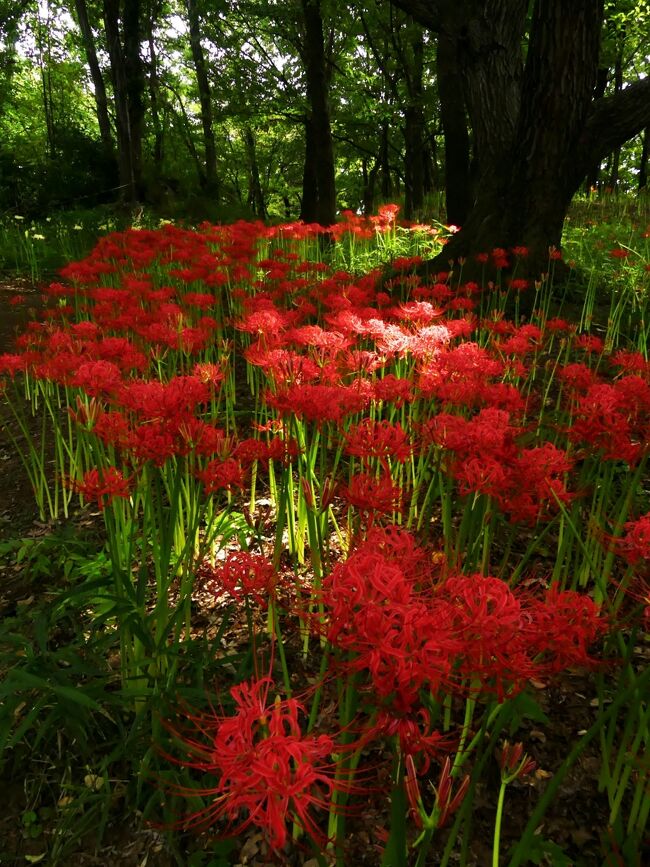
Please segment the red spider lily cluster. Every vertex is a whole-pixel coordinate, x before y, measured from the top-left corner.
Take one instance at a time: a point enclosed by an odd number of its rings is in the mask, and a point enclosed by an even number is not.
[[[118,553],[121,533],[142,534],[123,548],[143,552],[144,567],[116,554],[116,574],[130,576],[154,563],[150,606],[158,618],[167,612],[170,582],[178,576],[188,611],[195,584],[239,606],[267,608],[273,641],[281,641],[279,623],[329,654],[318,694],[335,680],[359,693],[339,725],[317,733],[302,704],[290,697],[268,699],[275,687],[265,678],[232,689],[233,714],[193,715],[189,729],[169,724],[190,757],[179,761],[215,780],[192,793],[209,801],[189,822],[262,827],[276,850],[286,845],[289,820],[322,841],[319,812],[355,791],[353,763],[333,759],[393,741],[406,761],[406,790],[413,812],[423,814],[416,774],[425,775],[434,760],[442,767],[433,811],[439,828],[458,807],[466,790],[457,765],[453,782],[448,755],[471,733],[451,737],[433,723],[432,707],[452,698],[475,704],[510,701],[533,681],[544,680],[569,667],[593,665],[610,621],[573,573],[601,562],[576,556],[564,540],[585,534],[584,550],[614,534],[604,547],[640,575],[649,556],[649,519],[634,499],[650,450],[650,362],[635,349],[606,350],[604,341],[542,311],[530,322],[511,321],[503,315],[507,294],[530,290],[521,279],[488,290],[443,272],[428,280],[418,275],[419,254],[394,259],[394,278],[382,282],[381,268],[359,275],[335,262],[314,261],[321,226],[239,224],[130,231],[104,237],[88,258],[63,268],[62,279],[45,289],[46,316],[19,336],[16,352],[0,356],[0,377],[16,414],[23,391],[36,409],[45,406],[58,439],[56,483],[102,510]],[[231,548],[215,556],[218,511],[245,510],[254,527],[259,487],[270,497],[276,530],[255,540],[263,552]],[[516,572],[523,539],[533,539],[560,524],[557,559],[536,591]],[[368,220],[348,212],[327,234],[343,247],[396,233],[396,209],[390,205]],[[168,631],[179,642],[182,616],[156,621],[153,645],[163,648]],[[525,248],[494,249],[483,258],[504,269],[527,255]],[[628,521],[606,511],[609,485],[630,512]],[[524,772],[518,745],[503,756],[504,773]],[[278,567],[285,545],[296,569],[290,588]],[[151,676],[135,653],[127,676]],[[411,230],[431,240],[425,226]],[[624,486],[635,477],[629,498]]]

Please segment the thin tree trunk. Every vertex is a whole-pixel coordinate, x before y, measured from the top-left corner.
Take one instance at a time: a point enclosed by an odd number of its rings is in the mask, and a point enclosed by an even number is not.
[[[47,3],[47,18],[45,22],[41,21],[40,8],[37,12],[37,37],[38,61],[41,80],[42,100],[47,136],[47,154],[51,160],[56,156],[56,137],[51,75],[50,71],[51,59],[50,26],[50,7]]]
[[[142,200],[144,193],[142,179],[142,147],[145,110],[144,106],[145,76],[144,68],[140,52],[140,46],[142,35],[142,7],[141,0],[124,0],[123,5],[122,17],[124,40],[124,64],[129,122],[129,139],[134,187],[137,199]]]
[[[618,190],[621,149],[619,144],[612,153],[611,168],[608,181],[608,185],[614,193]],[[622,42],[616,56],[614,71],[614,90],[615,94],[620,93],[623,86],[623,69]]]
[[[109,56],[115,108],[118,164],[120,187],[120,197],[124,202],[135,203],[138,199],[138,193],[131,140],[131,119],[128,103],[128,92],[124,56],[120,36],[120,0],[103,0],[103,9],[107,48]]]
[[[380,161],[381,183],[381,197],[384,202],[389,201],[393,195],[393,189],[390,165],[389,152],[389,133],[388,124],[385,120],[381,125],[380,144]]]
[[[251,127],[247,125],[244,128],[244,139],[249,168],[249,185],[248,200],[254,214],[262,220],[266,219],[267,215],[265,202],[260,177],[257,159],[256,142],[254,133]]]
[[[205,156],[205,166],[206,192],[216,198],[219,194],[216,147],[213,124],[211,92],[206,62],[201,40],[200,21],[196,0],[186,0],[190,39],[190,44],[195,71],[200,105],[200,110]]]
[[[164,133],[160,118],[160,90],[158,70],[158,60],[154,34],[155,23],[160,13],[162,4],[161,0],[154,0],[152,7],[148,10],[147,21],[147,37],[149,49],[149,66],[148,85],[152,124],[154,132],[153,159],[153,169],[157,184],[159,184],[163,158]]]
[[[643,136],[643,142],[640,163],[639,163],[638,186],[639,193],[647,188],[648,178],[648,166],[650,147],[650,126],[647,126],[644,131]]]
[[[609,68],[605,67],[598,67],[596,83],[593,99],[601,99],[605,93],[609,76]],[[597,190],[600,179],[601,162],[599,161],[590,168],[585,182],[586,192],[589,193],[593,190]]]
[[[95,104],[98,123],[103,150],[108,163],[113,164],[115,157],[113,136],[109,114],[106,87],[98,60],[92,28],[90,24],[86,0],[75,0],[75,7],[78,25],[80,30],[93,86]]]
[[[407,78],[409,89],[408,103],[405,112],[405,126],[404,130],[405,146],[405,219],[410,220],[421,216],[424,204],[424,149],[425,125],[422,98],[423,76],[423,55],[424,49],[423,30],[415,24],[416,30],[410,44],[412,59],[412,67]]]

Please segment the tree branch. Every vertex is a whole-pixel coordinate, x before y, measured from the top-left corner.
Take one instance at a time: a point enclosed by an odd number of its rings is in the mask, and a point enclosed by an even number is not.
[[[390,0],[394,5],[412,16],[412,18],[426,28],[435,32],[439,31],[443,14],[444,3],[428,0]]]
[[[617,147],[637,135],[646,127],[650,125],[650,76],[638,81],[616,94],[596,101],[587,120],[579,147],[579,165],[589,167],[600,162]]]

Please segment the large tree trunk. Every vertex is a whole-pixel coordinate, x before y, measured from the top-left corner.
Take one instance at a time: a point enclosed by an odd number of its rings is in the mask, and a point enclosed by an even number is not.
[[[468,0],[394,0],[424,24],[455,39],[464,82],[464,94],[472,130],[478,173],[471,207],[462,230],[454,236],[429,269],[446,271],[448,260],[490,251],[496,247],[527,246],[530,251],[528,268],[533,274],[545,269],[550,245],[560,246],[563,223],[570,201],[589,171],[616,147],[650,124],[650,78],[639,81],[611,97],[593,101],[603,10],[602,0],[537,0],[533,8],[525,69],[520,50],[526,26],[527,2],[496,0],[481,4]]]
[[[461,227],[465,223],[470,205],[470,149],[464,101],[462,97],[462,81],[458,64],[456,41],[447,34],[441,32],[438,37],[436,76],[445,149],[445,178],[447,223]]]
[[[211,92],[206,62],[201,40],[200,23],[196,0],[186,0],[190,39],[190,44],[194,65],[199,96],[201,120],[205,155],[205,168],[206,192],[218,198],[219,186],[217,172],[217,164],[216,147],[213,124]]]
[[[308,118],[305,125],[306,143],[305,174],[307,175],[307,163],[311,161],[310,172],[310,182],[316,184],[317,203],[315,210],[315,221],[327,227],[335,222],[336,210],[335,176],[333,143],[331,131],[328,93],[329,87],[326,63],[324,34],[320,0],[301,0],[305,30],[305,42],[303,52],[303,59],[305,68],[308,109]]]

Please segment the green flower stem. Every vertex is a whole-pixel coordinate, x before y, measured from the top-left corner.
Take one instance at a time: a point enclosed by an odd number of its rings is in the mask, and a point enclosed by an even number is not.
[[[492,867],[499,867],[500,837],[504,802],[507,782],[502,778],[499,791],[495,821],[492,861]]]

